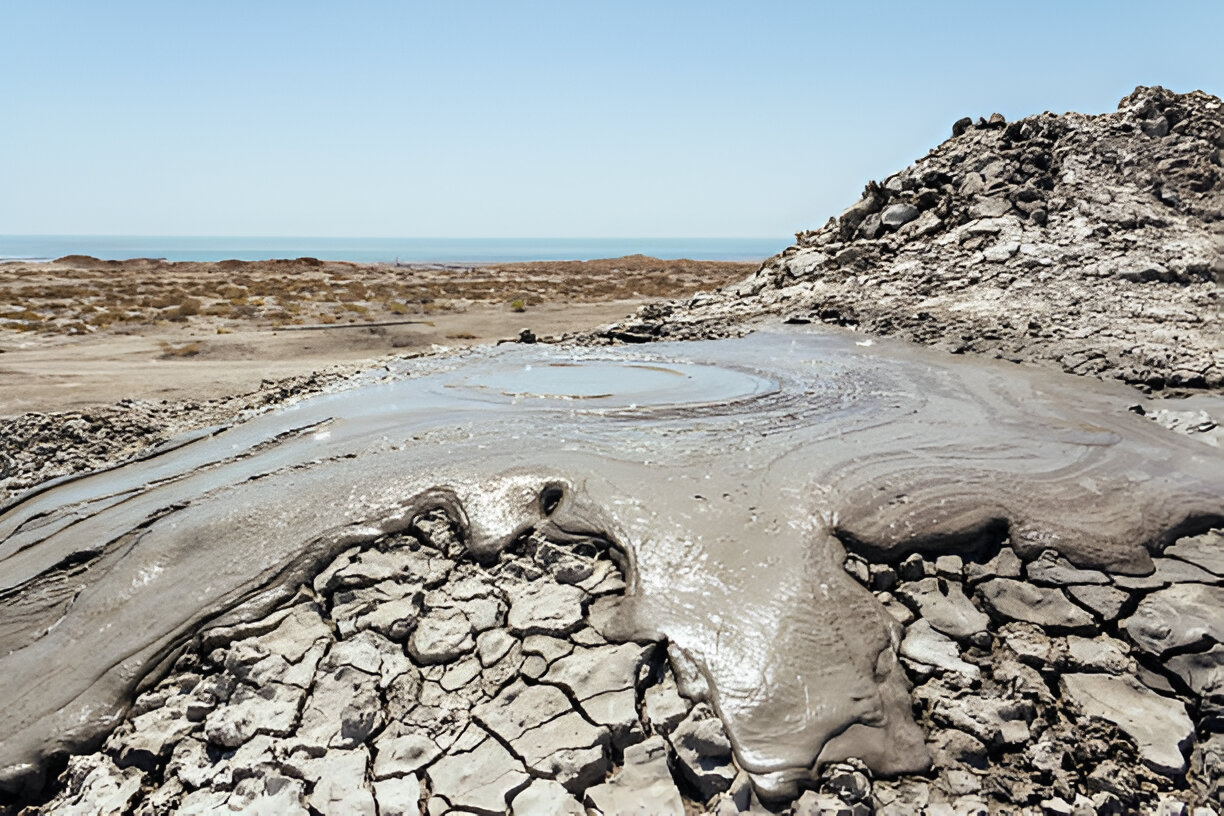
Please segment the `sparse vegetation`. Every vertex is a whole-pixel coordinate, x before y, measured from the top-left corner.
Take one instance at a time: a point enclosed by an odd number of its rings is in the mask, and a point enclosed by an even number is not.
[[[177,345],[164,341],[159,344],[162,349],[161,359],[166,359],[183,358],[195,356],[201,352],[201,341],[193,341]]]
[[[568,303],[610,302],[648,297],[680,297],[747,277],[756,265],[713,262],[669,261],[633,256],[602,261],[525,263],[443,270],[304,260],[204,263],[173,263],[148,259],[116,262],[77,257],[50,264],[0,263],[0,300],[10,310],[0,313],[0,330],[57,334],[83,334],[103,330],[138,331],[141,324],[190,323],[221,324],[231,329],[243,324],[359,322],[462,312],[476,304],[505,309],[507,293],[514,293],[509,305],[514,312],[557,301],[562,290]]]

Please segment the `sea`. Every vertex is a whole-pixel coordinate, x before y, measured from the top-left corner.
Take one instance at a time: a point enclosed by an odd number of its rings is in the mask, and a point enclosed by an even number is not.
[[[67,255],[87,255],[106,260],[153,258],[176,261],[260,260],[303,257],[370,263],[428,263],[451,264],[557,260],[588,260],[640,254],[667,259],[687,258],[698,260],[760,261],[780,252],[793,242],[789,237],[759,238],[394,238],[71,235],[0,235],[0,260],[48,261]]]

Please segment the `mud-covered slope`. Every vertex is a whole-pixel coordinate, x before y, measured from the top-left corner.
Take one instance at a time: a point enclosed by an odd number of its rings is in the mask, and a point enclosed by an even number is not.
[[[603,336],[628,341],[727,334],[742,330],[743,321],[762,315],[839,324],[967,352],[1052,364],[1073,373],[1115,378],[1141,386],[1220,389],[1224,384],[1224,353],[1221,349],[1220,281],[1224,276],[1224,112],[1219,98],[1200,92],[1179,95],[1164,89],[1141,87],[1121,101],[1117,112],[1100,115],[1044,113],[1007,124],[1001,116],[955,123],[953,137],[904,170],[879,183],[868,182],[862,198],[819,229],[798,233],[796,244],[770,260],[748,281],[688,300],[649,307]]]

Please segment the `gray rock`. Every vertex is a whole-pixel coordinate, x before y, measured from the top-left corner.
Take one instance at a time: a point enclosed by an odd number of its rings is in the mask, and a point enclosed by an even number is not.
[[[654,732],[664,734],[669,733],[688,714],[689,704],[680,696],[674,680],[669,672],[660,684],[648,687],[644,695],[644,712],[648,723]]]
[[[858,234],[863,238],[867,240],[873,240],[879,237],[884,231],[884,227],[881,217],[879,213],[873,213],[864,219],[858,230]]]
[[[1109,577],[1100,571],[1080,569],[1052,550],[1045,550],[1039,557],[1028,564],[1025,569],[1028,578],[1031,582],[1044,585],[1063,586],[1081,584],[1109,584]]]
[[[884,227],[890,229],[896,229],[918,218],[920,212],[918,208],[909,203],[896,203],[885,208],[881,214],[881,222]]]
[[[549,664],[573,651],[574,645],[569,639],[557,638],[546,635],[530,635],[522,639],[523,653],[531,655],[538,655],[544,659],[545,663]]]
[[[571,708],[570,699],[556,687],[544,684],[528,686],[519,681],[504,690],[493,700],[476,708],[473,713],[476,719],[510,746],[528,766],[555,779],[572,791],[577,791],[603,778],[609,767],[606,750],[610,734],[606,729],[593,725]]]
[[[624,764],[620,771],[604,783],[590,788],[585,792],[585,804],[600,814],[637,814],[657,816],[685,816],[684,802],[672,779],[667,760],[667,746],[662,737],[654,736],[642,742],[626,748],[624,754]]]
[[[971,680],[980,678],[980,671],[977,667],[962,660],[958,646],[951,638],[937,631],[923,618],[908,627],[900,648],[900,654],[909,660],[944,671],[958,673]]]
[[[934,574],[934,566],[930,565],[917,553],[913,553],[902,561],[897,570],[899,577],[905,581],[916,581]]]
[[[906,626],[913,622],[916,618],[915,614],[906,605],[902,603],[890,592],[878,592],[877,599],[888,613],[899,623],[903,626]]]
[[[732,747],[722,723],[710,707],[704,703],[698,703],[670,735],[670,741],[675,751],[681,771],[685,777],[697,790],[703,801],[707,801],[716,795],[729,789],[738,772],[732,762]]]
[[[226,705],[219,707],[204,722],[204,732],[210,742],[223,747],[237,747],[258,733],[282,736],[290,734],[296,723],[299,709],[304,693],[303,689],[282,684],[269,684],[257,689],[242,684],[237,688]]]
[[[472,635],[472,626],[462,611],[449,607],[430,610],[419,622],[408,643],[409,654],[419,663],[428,665],[450,661],[471,651],[475,644]]]
[[[125,814],[141,792],[143,775],[136,767],[119,769],[110,757],[103,754],[70,757],[62,778],[66,781],[64,790],[48,806],[46,811],[84,816],[88,814]]]
[[[1134,673],[1136,667],[1135,662],[1129,655],[1130,649],[1126,643],[1106,635],[1100,635],[1094,638],[1087,638],[1071,635],[1066,638],[1066,662],[1073,671],[1099,671],[1113,674]]]
[[[870,568],[866,562],[860,557],[853,555],[849,555],[844,564],[845,570],[859,582],[864,585],[868,585],[870,581]]]
[[[896,570],[892,567],[886,564],[870,564],[871,582],[871,588],[877,592],[884,591],[892,591],[897,586],[898,580],[898,576]]]
[[[383,735],[375,742],[375,757],[373,771],[373,777],[377,780],[410,775],[426,766],[442,754],[440,749],[427,735],[417,732],[395,736]]]
[[[554,780],[536,778],[531,784],[516,795],[511,804],[512,816],[586,816],[586,811],[578,801],[560,784]]]
[[[1224,702],[1224,645],[1215,644],[1205,652],[1189,653],[1167,658],[1165,662],[1167,669],[1178,675],[1194,692],[1203,697],[1218,702]]]
[[[446,665],[444,672],[438,683],[446,691],[457,691],[471,683],[481,675],[482,667],[478,658],[474,655],[468,655]]]
[[[969,217],[977,219],[982,218],[996,218],[1004,215],[1011,211],[1013,205],[1004,197],[980,197],[969,207]]]
[[[519,636],[535,634],[562,635],[572,632],[581,624],[583,616],[582,603],[585,594],[575,586],[559,584],[548,581],[536,581],[512,593],[512,602],[508,617],[508,624],[511,632]]]
[[[1085,716],[1099,718],[1114,724],[1136,742],[1143,762],[1151,769],[1167,775],[1178,775],[1185,771],[1187,764],[1182,752],[1193,741],[1194,727],[1182,702],[1158,695],[1129,676],[1118,677],[1100,674],[1066,674],[1060,680],[1060,689],[1064,698],[1079,708]]]
[[[1075,585],[1067,588],[1067,592],[1074,600],[1094,613],[1102,620],[1108,622],[1116,620],[1123,606],[1129,598],[1129,593],[1111,586],[1083,585]]]
[[[927,745],[932,757],[933,765],[938,768],[955,767],[962,764],[980,768],[985,766],[988,755],[986,745],[976,737],[966,732],[955,729],[942,729],[936,731],[929,737]]]
[[[910,606],[917,609],[917,614],[935,629],[958,640],[964,640],[984,632],[989,624],[989,617],[978,610],[964,594],[959,583],[938,578],[927,578],[913,582],[909,582],[899,587],[896,594]]]
[[[1165,550],[1164,555],[1184,561],[1219,576],[1224,576],[1224,534],[1220,531],[1212,531],[1202,535],[1180,539]]]
[[[1114,583],[1121,588],[1131,590],[1151,590],[1173,584],[1195,583],[1218,584],[1224,579],[1193,564],[1174,558],[1152,558],[1155,568],[1154,572],[1146,576],[1134,576],[1114,575]]]
[[[290,663],[296,663],[302,659],[316,643],[330,641],[331,631],[323,619],[317,606],[311,603],[293,607],[273,631],[258,638],[259,644],[272,654],[278,654]]]
[[[1023,622],[1009,622],[998,629],[998,637],[1020,660],[1039,669],[1046,669],[1052,667],[1059,657],[1054,641],[1038,626]]]
[[[935,563],[935,568],[938,575],[946,579],[960,581],[963,576],[964,566],[963,559],[957,555],[941,555],[936,558]]]
[[[635,690],[647,659],[653,650],[653,646],[643,646],[634,642],[587,649],[578,649],[553,663],[541,680],[563,687],[570,692],[593,722],[610,728],[618,745],[639,739],[642,735],[637,711]]]
[[[531,781],[521,762],[509,753],[497,739],[488,738],[470,752],[451,754],[442,757],[427,769],[433,795],[444,799],[451,807],[483,814],[503,814],[512,796]]]
[[[559,689],[549,685],[528,685],[519,680],[506,688],[494,699],[475,708],[472,713],[475,719],[506,742],[513,742],[526,732],[563,715],[573,711],[570,701]]]
[[[862,763],[852,764],[858,761],[829,763],[820,770],[819,784],[822,791],[832,793],[845,802],[853,804],[869,800],[871,793],[871,780],[865,772],[866,768]]]
[[[1180,584],[1152,593],[1142,600],[1133,615],[1122,622],[1123,630],[1142,649],[1158,657],[1170,650],[1190,646],[1206,639],[1224,644],[1224,588],[1207,586],[1202,584]]]
[[[356,814],[360,816],[374,816],[377,812],[373,794],[366,786],[365,779],[368,762],[368,751],[364,747],[349,751],[329,751],[325,758],[317,761],[314,767],[318,770],[319,775],[308,797],[309,806],[319,813],[335,813]]]
[[[410,774],[404,776],[387,778],[374,782],[374,795],[377,805],[379,816],[420,816],[421,785],[417,776]]]
[[[125,765],[145,764],[155,758],[159,759],[168,757],[174,746],[184,738],[200,728],[200,724],[187,718],[182,710],[167,706],[134,717],[111,738],[120,744],[119,757]]]
[[[485,668],[493,665],[503,658],[518,641],[503,629],[491,629],[480,634],[476,640],[476,647],[480,665]]]
[[[994,614],[1014,620],[1029,622],[1040,626],[1066,630],[1083,630],[1093,627],[1093,620],[1087,612],[1071,602],[1058,589],[1039,587],[1016,580],[1000,578],[986,581],[976,588],[983,602]]]
[[[342,665],[329,672],[320,672],[301,714],[301,724],[297,731],[298,737],[318,745],[340,748],[353,748],[362,743],[383,724],[382,704],[378,690],[379,676],[346,665]]]
[[[856,816],[855,812],[851,805],[846,803],[837,797],[827,794],[822,794],[810,790],[804,792],[793,805],[791,812],[794,816]]]
[[[965,732],[989,747],[994,747],[1026,744],[1032,738],[1027,723],[1034,715],[1034,706],[1027,701],[954,694],[936,683],[928,683],[915,689],[915,697],[929,708],[933,722],[942,727]]]
[[[1002,547],[999,552],[988,561],[982,564],[971,562],[965,566],[965,577],[971,583],[975,583],[992,578],[1018,578],[1022,573],[1022,562],[1010,547]]]

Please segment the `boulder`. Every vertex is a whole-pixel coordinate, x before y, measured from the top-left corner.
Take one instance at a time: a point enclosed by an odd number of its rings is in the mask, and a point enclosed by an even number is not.
[[[918,218],[920,211],[916,206],[906,203],[896,203],[885,208],[881,214],[881,223],[885,228],[894,230]]]

